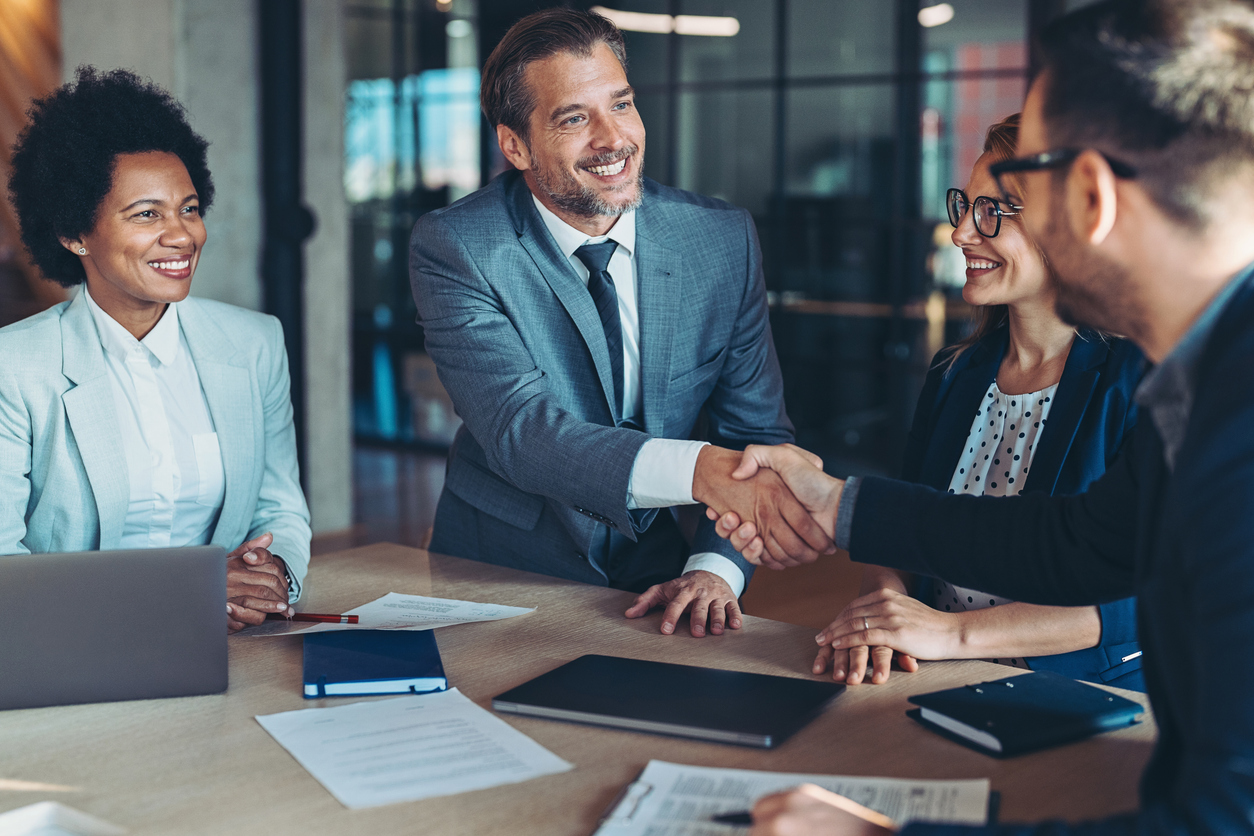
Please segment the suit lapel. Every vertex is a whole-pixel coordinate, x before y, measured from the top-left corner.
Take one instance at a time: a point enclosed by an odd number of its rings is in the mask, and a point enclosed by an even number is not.
[[[1032,460],[1031,472],[1022,489],[1053,494],[1063,464],[1077,434],[1100,375],[1100,367],[1105,361],[1110,349],[1099,337],[1091,336],[1087,339],[1078,335],[1074,341],[1053,399],[1046,423],[1040,435]]]
[[[635,258],[638,281],[638,310],[640,333],[640,367],[645,429],[655,437],[665,436],[664,417],[670,377],[671,347],[679,309],[678,279],[662,265],[670,266],[682,274],[683,262],[679,254],[660,243],[654,233],[665,229],[654,214],[642,208],[637,215],[636,248]]]
[[[530,191],[521,175],[516,175],[514,180],[506,186],[509,194],[508,205],[519,241],[572,320],[590,353],[601,384],[608,411],[613,414],[615,401],[612,375],[605,335],[599,316],[587,288],[557,247],[534,206]]]
[[[180,327],[187,342],[196,368],[218,439],[225,475],[224,503],[213,533],[212,542],[231,549],[237,546],[247,532],[240,533],[238,521],[247,518],[255,469],[264,465],[263,453],[259,448],[254,416],[260,410],[259,393],[254,385],[248,365],[237,365],[230,338],[195,300],[189,298],[179,306]]]
[[[100,529],[99,549],[117,549],[121,539],[130,497],[129,479],[117,416],[113,390],[108,376],[98,333],[84,294],[80,291],[61,318],[64,375],[74,386],[62,395],[63,405],[95,500]]]
[[[938,394],[933,414],[938,415],[936,426],[932,432],[920,473],[920,482],[940,490],[948,489],[961,455],[961,450],[970,434],[975,415],[968,407],[982,409],[985,396],[995,376],[1005,351],[1006,336],[1003,328],[1001,339],[995,342],[982,342],[971,348],[969,358],[953,372],[951,381]],[[952,400],[953,408],[944,408]]]

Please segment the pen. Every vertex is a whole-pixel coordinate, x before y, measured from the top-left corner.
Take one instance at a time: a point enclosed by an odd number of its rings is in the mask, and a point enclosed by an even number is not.
[[[753,821],[750,811],[741,811],[735,812],[719,814],[711,816],[710,821],[716,823],[734,825],[751,825]]]
[[[359,616],[354,615],[304,613],[297,613],[291,617],[278,613],[269,613],[266,620],[282,620],[302,622],[336,623],[345,624],[359,624]]]

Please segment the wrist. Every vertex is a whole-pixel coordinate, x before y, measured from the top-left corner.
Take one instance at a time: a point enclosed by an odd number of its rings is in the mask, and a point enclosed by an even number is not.
[[[694,502],[710,505],[714,495],[714,484],[720,477],[727,479],[739,463],[740,453],[711,445],[706,445],[699,450],[693,474],[692,495]]]
[[[828,492],[828,496],[824,505],[824,509],[831,519],[835,520],[838,514],[845,484],[845,480],[839,479],[832,479],[832,484]]]
[[[958,659],[967,658],[982,658],[986,654],[981,654],[979,648],[979,636],[978,625],[970,612],[944,614],[950,623],[951,628],[948,632],[950,648],[948,658]]]

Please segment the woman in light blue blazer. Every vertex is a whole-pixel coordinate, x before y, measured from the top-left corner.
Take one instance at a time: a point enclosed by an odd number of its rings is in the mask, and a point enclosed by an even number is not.
[[[76,80],[37,102],[14,149],[10,193],[29,255],[46,277],[68,287],[83,286],[73,300],[0,330],[0,555],[216,544],[232,550],[228,556],[228,629],[260,623],[270,613],[291,613],[309,564],[309,514],[299,485],[288,370],[281,325],[272,317],[187,295],[207,237],[202,215],[214,198],[204,142],[188,125],[182,107],[163,91],[122,70],[103,74],[80,67]]]

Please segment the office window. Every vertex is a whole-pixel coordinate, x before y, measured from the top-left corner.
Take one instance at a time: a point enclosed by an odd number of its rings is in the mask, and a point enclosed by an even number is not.
[[[802,444],[817,450],[840,473],[895,473],[918,389],[934,349],[962,334],[967,316],[958,291],[964,278],[954,258],[942,201],[945,189],[964,183],[989,125],[1020,108],[1028,74],[1027,23],[1059,8],[1052,0],[706,0],[600,0],[582,5],[658,16],[625,31],[631,80],[648,134],[646,175],[665,183],[727,200],[750,210],[758,227],[788,408]],[[429,407],[431,370],[423,365],[403,259],[409,229],[419,213],[444,204],[504,169],[493,138],[471,127],[473,70],[512,22],[548,4],[537,0],[377,0],[347,5],[357,90],[350,103],[378,109],[361,130],[382,151],[345,183],[373,196],[355,203],[354,252],[359,434],[408,443],[440,439],[417,416]],[[418,150],[407,152],[396,144],[409,130]],[[414,128],[394,121],[403,110]],[[390,408],[379,391],[395,392]],[[375,384],[391,373],[391,387]]]

